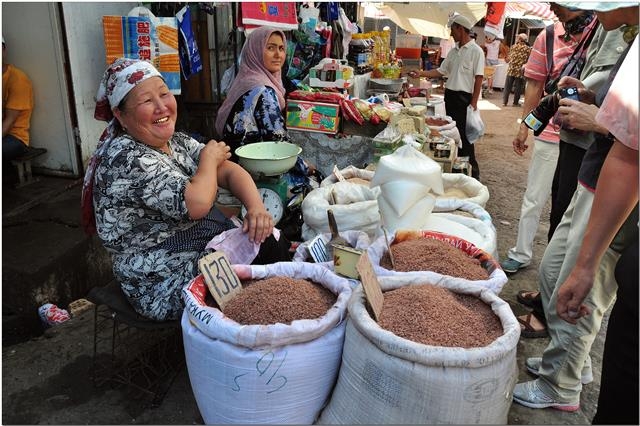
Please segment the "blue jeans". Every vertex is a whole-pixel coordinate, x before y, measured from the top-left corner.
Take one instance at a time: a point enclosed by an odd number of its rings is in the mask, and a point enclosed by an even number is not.
[[[22,155],[27,151],[27,147],[22,141],[15,137],[11,135],[7,135],[3,137],[2,144],[2,161],[6,164],[12,160]]]

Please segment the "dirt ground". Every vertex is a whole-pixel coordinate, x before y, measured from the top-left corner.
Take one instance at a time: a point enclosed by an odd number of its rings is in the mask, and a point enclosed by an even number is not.
[[[43,336],[16,345],[3,347],[2,360],[2,424],[201,424],[202,420],[192,393],[186,368],[179,373],[161,405],[153,409],[125,388],[94,387],[91,378],[91,357],[93,346],[93,313],[90,311],[49,330]],[[510,143],[517,129],[516,119],[521,115],[521,107],[502,107],[501,93],[497,91],[479,104],[486,124],[486,134],[476,147],[482,182],[489,187],[490,197],[486,209],[492,216],[497,231],[499,255],[504,257],[507,250],[515,243],[522,196],[525,189],[531,148],[521,157],[514,154]],[[600,372],[604,327],[592,350],[595,382],[583,388],[580,411],[573,413],[565,413],[551,409],[535,410],[513,404],[508,417],[508,424],[588,424],[595,413],[600,381]],[[537,269],[546,245],[549,210],[548,204],[543,213],[534,248],[535,256],[531,266],[512,276],[500,296],[510,303],[516,314],[524,313],[524,308],[517,303],[515,295],[519,289],[533,289],[537,287]],[[518,346],[519,381],[532,379],[523,366],[525,357],[540,355],[547,343],[547,338],[537,339],[521,339]]]

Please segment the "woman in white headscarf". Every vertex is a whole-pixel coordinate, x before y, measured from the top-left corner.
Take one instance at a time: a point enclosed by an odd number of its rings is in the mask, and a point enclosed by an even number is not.
[[[119,58],[106,71],[98,89],[95,118],[110,122],[89,164],[83,188],[83,225],[88,232],[96,231],[112,257],[114,274],[135,310],[142,315],[155,320],[177,319],[182,311],[181,288],[198,273],[198,260],[206,254],[205,246],[216,235],[236,226],[213,206],[219,186],[228,189],[248,208],[242,227],[250,241],[261,245],[257,259],[268,263],[288,259],[288,242],[282,236],[278,242],[272,235],[274,224],[271,216],[266,210],[251,176],[237,164],[229,161],[230,149],[224,142],[209,141],[205,146],[184,133],[176,132],[177,104],[161,75],[152,65],[144,61]],[[272,254],[266,260],[261,252]]]

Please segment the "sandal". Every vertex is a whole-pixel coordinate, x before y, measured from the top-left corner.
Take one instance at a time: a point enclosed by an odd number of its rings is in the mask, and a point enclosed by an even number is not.
[[[542,309],[542,305],[541,296],[539,291],[522,290],[517,293],[517,301],[521,304],[531,308],[538,308]]]
[[[538,318],[535,312],[530,312],[527,314],[516,318],[521,325],[521,336],[527,338],[539,338],[548,337],[548,332],[545,323]]]

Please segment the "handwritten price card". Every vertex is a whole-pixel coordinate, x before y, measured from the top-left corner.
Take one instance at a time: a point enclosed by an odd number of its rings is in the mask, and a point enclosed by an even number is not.
[[[199,269],[203,275],[207,286],[210,292],[219,306],[222,312],[226,303],[239,293],[242,289],[241,283],[238,277],[233,270],[229,261],[224,252],[220,251],[216,251],[203,257],[199,262]]]

